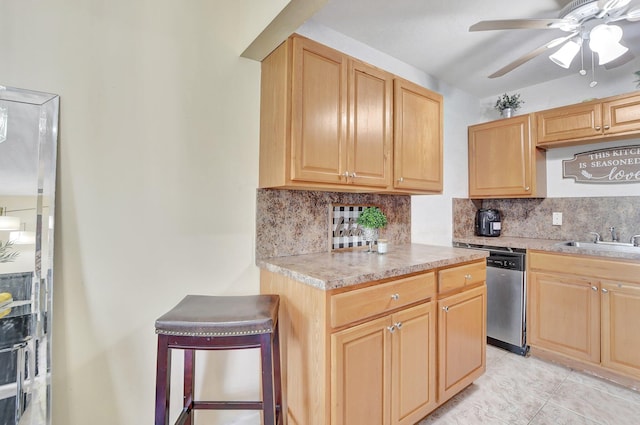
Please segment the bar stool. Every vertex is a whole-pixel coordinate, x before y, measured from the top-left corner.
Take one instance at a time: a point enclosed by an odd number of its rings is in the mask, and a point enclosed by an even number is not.
[[[279,295],[223,296],[188,295],[172,309],[156,320],[155,326],[158,337],[156,383],[155,425],[169,425],[171,357],[171,349],[184,349],[184,378],[183,409],[175,424],[193,424],[193,410],[200,409],[262,410],[264,425],[274,425],[281,422],[281,388],[278,315]],[[261,354],[262,384],[262,401],[196,401],[194,397],[195,357],[195,350],[228,350],[260,348]]]

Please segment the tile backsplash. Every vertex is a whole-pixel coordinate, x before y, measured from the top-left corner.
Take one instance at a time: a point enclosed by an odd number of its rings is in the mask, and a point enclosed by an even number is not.
[[[610,227],[615,227],[621,242],[628,242],[630,237],[640,233],[640,197],[588,197],[575,198],[518,199],[491,199],[483,200],[453,199],[453,237],[469,237],[474,235],[474,225],[475,213],[478,208],[494,208],[500,210],[502,218],[501,236],[537,238],[560,240],[576,240],[587,241],[592,237],[588,232],[598,232],[604,241],[611,241]],[[563,221],[561,226],[552,225],[552,212],[561,212]]]
[[[388,239],[390,245],[411,243],[411,197],[407,195],[391,195],[304,191],[273,189],[258,189],[256,197],[256,259],[323,252],[329,251],[331,229],[333,225],[330,212],[333,205],[376,205],[387,215],[388,225],[380,231],[380,237]]]

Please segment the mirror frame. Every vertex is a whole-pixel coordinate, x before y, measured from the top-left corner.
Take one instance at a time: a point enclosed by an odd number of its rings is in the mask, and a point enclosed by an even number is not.
[[[0,317],[0,350],[10,354],[12,362],[0,363],[0,371],[11,366],[17,375],[14,384],[0,385],[0,400],[3,387],[13,388],[13,395],[4,398],[15,397],[14,417],[3,418],[5,411],[0,411],[0,422],[24,425],[51,425],[51,367],[53,270],[56,172],[59,111],[59,95],[3,86],[0,85],[0,155],[12,156],[10,165],[0,159],[0,206],[16,199],[23,200],[23,208],[15,207],[15,215],[21,215],[25,223],[34,222],[35,242],[28,242],[27,249],[17,244],[11,246],[24,261],[15,264],[12,268],[5,264],[0,264],[0,278],[5,277],[5,282],[19,275],[30,277],[23,286],[29,286],[22,297],[16,295],[6,309],[4,317]],[[0,241],[5,238],[7,232],[0,232]],[[20,270],[31,267],[26,265],[32,262],[33,269]],[[11,215],[11,209],[7,208],[7,215]],[[4,292],[2,287],[0,279],[0,292]],[[22,164],[14,168],[12,164]]]

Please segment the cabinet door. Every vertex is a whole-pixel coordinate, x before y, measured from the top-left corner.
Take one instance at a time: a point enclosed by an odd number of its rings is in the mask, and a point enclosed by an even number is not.
[[[335,333],[331,337],[332,372],[331,383],[331,425],[349,425],[356,424],[379,425],[388,425],[390,417],[388,404],[390,387],[389,381],[391,360],[390,351],[391,333],[389,329],[391,322],[390,315],[382,318]]]
[[[436,353],[435,349],[436,333],[435,302],[430,302],[397,313],[392,316],[392,322],[396,328],[392,336],[392,358],[391,415],[391,424],[413,425],[436,407]]]
[[[486,285],[480,286],[438,301],[438,313],[439,323],[438,327],[439,345],[439,379],[438,402],[442,403],[463,389],[484,373],[486,366]]]
[[[443,183],[442,174],[443,149],[442,144],[442,129],[443,115],[442,96],[417,85],[401,79],[394,79],[394,185],[395,189],[420,190],[434,192],[442,192]]]
[[[546,273],[530,272],[528,276],[529,296],[528,336],[530,345],[547,349],[579,359],[597,363],[600,361],[600,303],[598,284],[585,278],[575,277]]]
[[[291,133],[291,180],[332,183],[347,183],[343,174],[346,170],[347,108],[347,58],[338,52],[312,41],[295,37],[293,42],[292,98],[291,103],[292,112]]]
[[[596,136],[602,134],[602,119],[601,104],[597,102],[586,103],[556,108],[536,113],[537,127],[537,144],[542,145],[549,143]]]
[[[601,305],[602,311],[602,366],[619,371],[636,378],[640,378],[640,334],[636,327],[640,320],[640,285],[634,285],[609,282],[603,282],[602,287]]]
[[[636,94],[602,103],[603,113],[603,128],[605,134],[613,134],[627,132],[635,132],[640,130],[640,94]]]
[[[349,115],[348,160],[347,170],[350,176],[349,180],[355,184],[385,188],[390,186],[391,178],[392,110],[393,75],[356,60],[351,60],[349,70]]]
[[[530,117],[526,115],[469,127],[469,196],[479,198],[502,196],[524,196],[532,194],[533,184],[532,174],[534,170],[533,163],[535,157],[530,134]]]

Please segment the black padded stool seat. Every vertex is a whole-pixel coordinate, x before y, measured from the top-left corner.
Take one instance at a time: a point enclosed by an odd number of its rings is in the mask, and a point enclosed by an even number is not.
[[[193,424],[193,409],[217,409],[262,410],[264,425],[274,425],[281,422],[281,387],[278,319],[279,295],[227,296],[212,296],[188,295],[172,309],[156,320],[155,326],[158,337],[155,425],[169,425],[171,349],[184,349],[184,402],[183,409],[175,424]],[[226,350],[260,348],[262,371],[262,401],[194,401],[195,350]]]

